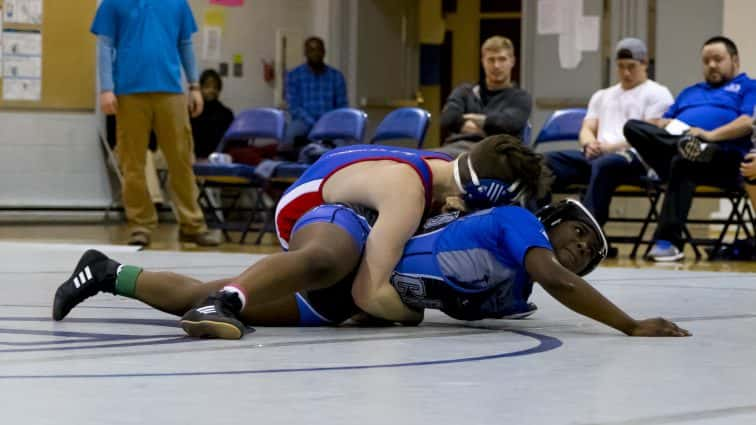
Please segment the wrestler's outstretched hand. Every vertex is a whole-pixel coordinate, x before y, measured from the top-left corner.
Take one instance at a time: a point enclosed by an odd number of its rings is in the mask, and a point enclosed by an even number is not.
[[[661,337],[680,337],[689,336],[692,334],[687,330],[679,327],[674,323],[663,318],[652,318],[638,321],[636,327],[630,332],[629,336]]]

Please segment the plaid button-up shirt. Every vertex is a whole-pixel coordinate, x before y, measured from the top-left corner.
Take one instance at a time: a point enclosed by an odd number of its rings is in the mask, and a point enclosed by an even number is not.
[[[287,74],[285,92],[286,90],[286,99],[292,119],[303,121],[311,125],[325,113],[331,110],[348,106],[345,81],[342,73],[328,65],[322,74],[315,74],[306,63],[295,68]]]

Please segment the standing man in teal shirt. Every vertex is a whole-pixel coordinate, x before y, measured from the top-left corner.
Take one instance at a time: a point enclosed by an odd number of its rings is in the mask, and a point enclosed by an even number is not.
[[[187,0],[102,0],[90,31],[98,37],[98,63],[100,83],[100,105],[104,113],[117,115],[117,151],[123,178],[122,197],[130,232],[129,244],[145,246],[149,244],[151,231],[157,226],[158,218],[148,192],[145,177],[145,158],[150,132],[154,130],[159,145],[168,165],[171,189],[180,227],[180,240],[204,246],[214,246],[220,243],[219,234],[208,232],[198,201],[198,192],[192,167],[193,142],[187,107],[194,117],[202,112],[203,102],[198,83],[198,74],[191,38],[197,27]],[[181,73],[182,66],[189,85],[188,105],[182,84]]]

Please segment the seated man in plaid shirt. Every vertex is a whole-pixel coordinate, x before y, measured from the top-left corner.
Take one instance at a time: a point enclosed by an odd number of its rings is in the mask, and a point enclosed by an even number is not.
[[[308,142],[305,138],[314,124],[322,115],[331,110],[348,106],[346,87],[344,77],[342,73],[324,63],[325,49],[323,40],[318,37],[309,37],[304,44],[304,51],[307,62],[295,68],[287,74],[285,90],[286,99],[291,117],[291,121],[287,126],[285,139],[281,148],[282,153],[296,150]]]

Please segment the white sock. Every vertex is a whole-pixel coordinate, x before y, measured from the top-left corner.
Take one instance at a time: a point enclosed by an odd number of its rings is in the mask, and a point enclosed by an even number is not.
[[[227,285],[222,288],[221,291],[225,292],[229,292],[236,293],[239,298],[241,301],[241,309],[243,310],[246,304],[246,297],[247,299],[245,292],[241,287],[234,285]]]

